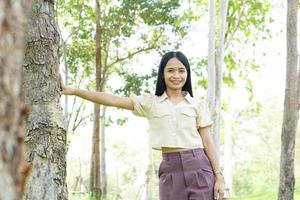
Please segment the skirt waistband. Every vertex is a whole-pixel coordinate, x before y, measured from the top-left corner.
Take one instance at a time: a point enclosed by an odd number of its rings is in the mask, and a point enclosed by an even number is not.
[[[184,157],[189,157],[193,156],[193,157],[202,153],[204,153],[204,149],[200,147],[200,148],[191,149],[187,150],[179,151],[181,152],[176,152],[162,153],[162,159],[164,160],[168,160],[172,159],[172,160]]]

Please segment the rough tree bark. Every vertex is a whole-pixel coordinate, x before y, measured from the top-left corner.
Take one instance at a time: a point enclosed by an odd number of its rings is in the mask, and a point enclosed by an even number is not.
[[[298,0],[287,0],[287,19],[286,34],[287,46],[286,69],[286,84],[285,93],[284,108],[282,129],[281,142],[280,172],[280,178],[278,198],[280,200],[293,200],[294,198],[295,179],[294,174],[295,141],[297,125],[299,117],[299,87],[297,77],[299,72],[297,68],[298,53],[297,50],[297,13],[298,5],[297,7]]]
[[[29,106],[31,111],[26,124],[26,136],[25,140],[26,146],[27,161],[32,163],[32,172],[27,184],[25,193],[23,199],[34,200],[58,200],[67,199],[66,174],[66,134],[59,94],[60,87],[59,84],[59,45],[60,37],[57,24],[55,19],[54,0],[35,0],[33,4],[32,14],[30,19],[24,65],[23,64],[24,78],[23,83],[25,98],[25,103]]]
[[[21,83],[22,79],[21,75],[25,43],[25,39],[27,28],[28,15],[31,8],[31,0],[1,0],[0,5],[0,136],[0,175],[1,179],[0,184],[0,200],[15,200],[21,198],[26,178],[30,170],[30,167],[24,165],[24,152],[23,148],[24,134],[24,118],[28,111],[22,100],[21,93]]]

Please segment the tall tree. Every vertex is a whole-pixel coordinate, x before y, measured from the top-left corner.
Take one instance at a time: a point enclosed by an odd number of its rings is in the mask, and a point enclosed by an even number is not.
[[[298,0],[287,0],[287,10],[286,33],[287,56],[286,59],[286,82],[285,93],[284,108],[281,141],[280,173],[280,179],[278,196],[278,200],[294,200],[294,190],[295,184],[294,169],[295,147],[295,142],[298,119],[299,119],[300,97],[299,99],[300,91],[300,71],[297,65],[298,60],[297,41],[297,18]]]
[[[26,147],[27,161],[32,164],[32,171],[27,184],[24,199],[67,199],[66,174],[66,134],[62,111],[60,106],[59,85],[59,51],[58,53],[60,35],[59,35],[57,23],[55,19],[54,1],[44,0],[35,0],[33,4],[32,14],[30,19],[25,56],[25,60],[23,66],[24,76],[23,85],[25,96],[25,102],[29,107],[31,111],[26,124],[26,140],[25,138]]]
[[[101,170],[100,165],[100,105],[94,104],[93,136],[92,141],[92,151],[90,171],[90,190],[95,199],[101,199],[101,178],[100,174]],[[96,0],[96,10],[95,8],[96,16],[96,51],[95,55],[96,61],[96,72],[95,76],[96,84],[96,91],[103,91],[104,82],[103,77],[103,73],[102,56],[101,51],[102,45],[101,41],[102,33],[102,28],[100,24],[101,16],[101,11],[100,4],[99,0]]]
[[[27,28],[28,15],[31,8],[31,1],[15,0],[3,0],[0,4],[0,88],[0,155],[0,175],[1,179],[0,184],[0,200],[16,200],[21,198],[23,191],[24,184],[30,170],[30,167],[24,165],[24,118],[27,114],[28,110],[22,100],[21,88],[22,76],[21,76],[26,34]]]

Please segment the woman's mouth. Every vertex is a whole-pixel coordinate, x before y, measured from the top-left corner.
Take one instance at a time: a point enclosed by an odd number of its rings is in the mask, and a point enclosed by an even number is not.
[[[178,85],[182,82],[178,81],[172,81],[170,82],[176,85]]]

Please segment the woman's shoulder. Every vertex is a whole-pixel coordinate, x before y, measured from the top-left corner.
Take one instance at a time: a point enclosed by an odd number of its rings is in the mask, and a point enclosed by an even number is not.
[[[152,94],[148,93],[143,93],[145,94],[138,94],[140,95],[134,94],[130,95],[130,98],[136,100],[143,102],[149,103],[155,100],[156,96]]]
[[[208,105],[206,100],[202,98],[196,97],[192,97],[193,104],[199,108],[199,109],[203,109],[207,107]]]

